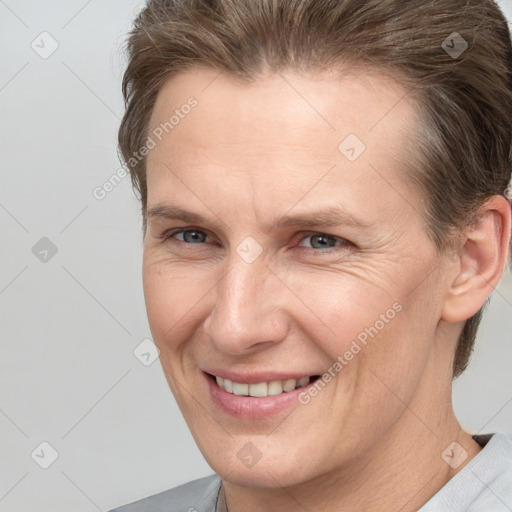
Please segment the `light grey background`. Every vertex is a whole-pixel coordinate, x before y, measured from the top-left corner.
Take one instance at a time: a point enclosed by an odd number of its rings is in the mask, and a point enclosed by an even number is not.
[[[141,277],[142,248],[139,206],[127,177],[101,201],[91,193],[120,169],[116,148],[117,129],[123,109],[120,87],[124,60],[119,49],[142,0],[71,0],[65,1],[0,0],[0,173],[0,327],[1,331],[0,384],[0,512],[85,512],[104,511],[212,472],[198,451],[169,390],[158,361],[146,367],[132,353],[143,340],[151,337],[145,313]],[[471,367],[455,384],[455,408],[464,426],[472,432],[502,431],[512,435],[512,343],[512,275],[508,272],[494,293],[481,329]],[[57,247],[57,253],[43,262],[31,250],[45,236]],[[39,52],[49,52],[52,42],[43,32],[47,31],[59,46],[52,55],[44,59],[31,47],[32,41]],[[47,470],[39,466],[50,461],[51,450],[41,442],[48,442],[59,456]],[[512,1],[500,2],[511,20]]]

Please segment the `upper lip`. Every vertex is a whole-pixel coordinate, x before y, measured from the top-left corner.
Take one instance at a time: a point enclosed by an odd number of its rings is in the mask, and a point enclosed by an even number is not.
[[[254,372],[250,373],[213,368],[211,369],[203,369],[203,371],[214,376],[229,380],[233,382],[245,384],[251,384],[274,381],[283,381],[292,379],[299,380],[305,377],[310,377],[314,375],[320,375],[320,372],[313,372],[309,373],[303,372],[286,372],[264,371]]]

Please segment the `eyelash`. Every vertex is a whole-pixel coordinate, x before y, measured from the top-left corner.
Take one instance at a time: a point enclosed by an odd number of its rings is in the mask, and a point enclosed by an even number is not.
[[[340,243],[338,247],[329,247],[326,249],[311,248],[299,246],[299,250],[303,249],[304,250],[312,251],[316,253],[325,253],[329,254],[338,249],[345,249],[352,245],[348,240],[325,233],[319,232],[307,232],[299,241],[299,242],[317,235],[335,240]],[[186,232],[198,232],[210,236],[205,231],[194,228],[181,228],[173,230],[164,233],[161,237],[163,243],[170,240],[174,235]],[[197,245],[195,244],[175,239],[176,241],[188,245]],[[197,244],[204,243],[205,242],[201,242]]]

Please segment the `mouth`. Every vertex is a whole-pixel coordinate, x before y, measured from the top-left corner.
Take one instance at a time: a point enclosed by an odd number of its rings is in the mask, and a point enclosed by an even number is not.
[[[265,382],[251,383],[241,383],[232,381],[228,379],[213,375],[205,372],[208,377],[214,382],[217,387],[228,393],[239,396],[260,398],[264,397],[275,396],[288,393],[307,386],[320,378],[320,375],[316,375],[306,376],[299,379],[274,380]]]

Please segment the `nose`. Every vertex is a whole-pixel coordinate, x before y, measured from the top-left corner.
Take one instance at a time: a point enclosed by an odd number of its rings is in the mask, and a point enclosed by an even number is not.
[[[256,351],[268,348],[284,340],[289,329],[286,314],[285,302],[290,293],[282,282],[267,265],[263,257],[249,264],[235,253],[229,261],[227,270],[223,272],[223,277],[218,281],[214,290],[215,304],[204,323],[204,328],[208,337],[218,350],[226,354],[238,356],[251,354]]]

